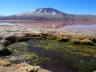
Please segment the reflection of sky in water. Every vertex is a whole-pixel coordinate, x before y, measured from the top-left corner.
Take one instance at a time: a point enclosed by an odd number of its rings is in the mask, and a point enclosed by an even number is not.
[[[72,25],[68,26],[65,26],[59,29],[96,29],[96,25]]]

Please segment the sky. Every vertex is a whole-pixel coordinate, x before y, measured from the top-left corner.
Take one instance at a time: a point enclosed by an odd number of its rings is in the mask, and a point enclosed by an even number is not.
[[[66,13],[73,14],[89,14],[96,15],[96,0],[0,0],[0,15],[10,15],[15,14],[26,11],[34,10],[38,8],[45,8],[50,7]]]

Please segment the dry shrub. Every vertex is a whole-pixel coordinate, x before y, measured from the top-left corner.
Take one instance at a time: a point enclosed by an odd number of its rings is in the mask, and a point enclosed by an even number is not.
[[[7,61],[1,60],[0,61],[0,65],[4,66],[8,66],[12,64],[11,63]]]
[[[66,37],[58,37],[57,40],[61,42],[68,42],[69,40],[69,38],[65,36]]]
[[[13,35],[16,36],[20,35],[21,36],[26,36],[21,32],[14,32]]]
[[[41,35],[34,33],[22,33],[27,37],[37,37]]]
[[[92,45],[90,46],[94,45],[92,41],[88,39],[78,40],[80,39],[73,39],[70,41],[74,44],[78,44],[85,45]]]
[[[96,37],[92,37],[90,40],[94,42],[96,42]]]
[[[94,45],[92,41],[87,39],[82,39],[84,40],[80,40],[80,44],[85,45]]]
[[[78,39],[73,39],[70,41],[74,44],[80,44],[80,40]]]
[[[47,39],[50,39],[55,40],[57,38],[56,34],[48,33],[47,35]]]

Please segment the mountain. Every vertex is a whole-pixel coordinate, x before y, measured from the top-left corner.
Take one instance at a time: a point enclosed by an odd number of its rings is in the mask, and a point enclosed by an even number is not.
[[[85,15],[71,14],[65,13],[52,8],[38,8],[38,9],[31,11],[22,12],[17,14],[12,15],[4,17],[0,17],[0,20],[94,20],[95,19],[96,21],[96,15]]]
[[[0,15],[0,18],[5,17],[5,16]]]

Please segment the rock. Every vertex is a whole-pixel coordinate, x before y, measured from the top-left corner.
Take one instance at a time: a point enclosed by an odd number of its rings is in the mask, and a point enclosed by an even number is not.
[[[95,72],[96,72],[96,70],[92,71]]]
[[[10,42],[8,40],[2,39],[0,43],[3,44],[5,45],[3,46],[6,46],[10,44]]]
[[[19,69],[17,70],[20,72],[34,72],[35,68],[34,66],[29,65],[26,63],[22,63],[18,64]]]
[[[11,63],[7,61],[1,60],[0,61],[0,65],[4,66],[8,66],[12,64]]]
[[[36,66],[34,71],[37,72],[40,68],[40,66]]]
[[[22,63],[18,64],[11,64],[8,66],[1,66],[0,64],[0,72],[51,72],[51,71],[44,69],[39,66],[32,66],[26,63]]]
[[[24,41],[28,39],[29,38],[22,36],[24,35],[17,35],[16,38],[16,42],[20,41]]]

